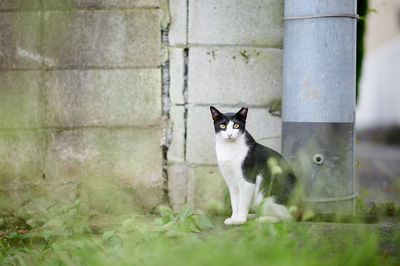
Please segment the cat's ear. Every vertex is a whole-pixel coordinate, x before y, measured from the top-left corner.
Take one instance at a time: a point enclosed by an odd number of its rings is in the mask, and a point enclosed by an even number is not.
[[[246,120],[247,116],[248,109],[247,107],[243,107],[234,115],[238,118],[241,118],[242,120]]]
[[[211,106],[210,105],[210,109],[212,116],[212,117],[214,121],[218,121],[222,119],[223,118],[223,114],[216,109],[215,107]]]

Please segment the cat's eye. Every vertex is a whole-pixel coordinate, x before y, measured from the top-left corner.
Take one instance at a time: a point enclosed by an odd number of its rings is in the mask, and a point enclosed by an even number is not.
[[[236,129],[239,128],[239,124],[234,124],[234,126],[232,126]]]
[[[226,128],[225,124],[221,124],[220,127],[221,129],[225,129]]]

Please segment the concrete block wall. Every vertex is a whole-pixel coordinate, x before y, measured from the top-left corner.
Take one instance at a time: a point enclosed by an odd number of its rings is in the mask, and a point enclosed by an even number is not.
[[[30,220],[29,211],[41,208],[45,210],[57,201],[70,202],[80,198],[92,213],[118,214],[140,209],[150,210],[165,201],[162,149],[160,145],[163,131],[161,62],[162,46],[160,25],[162,16],[159,0],[62,0],[6,0],[0,2],[0,192],[0,215],[20,215]]]
[[[13,213],[29,220],[32,210],[50,208],[54,202],[70,202],[79,198],[92,214],[121,214],[140,209],[151,210],[160,204],[169,202],[176,210],[190,204],[201,210],[223,210],[225,184],[216,166],[212,120],[209,111],[209,105],[214,105],[224,111],[236,111],[243,106],[249,106],[248,129],[258,141],[280,151],[281,120],[280,115],[283,22],[283,0],[224,0],[218,1],[202,0],[5,0],[0,2],[0,165],[0,215]]]
[[[172,140],[168,155],[168,181],[169,200],[174,208],[178,209],[185,205],[193,205],[202,210],[221,210],[223,206],[225,184],[216,166],[215,143],[212,121],[208,106],[213,105],[225,112],[238,110],[243,106],[250,107],[247,127],[256,140],[280,152],[281,119],[280,114],[282,66],[283,21],[283,0],[258,0],[252,1],[230,0],[215,1],[209,0],[169,0],[170,13],[169,40],[170,97],[171,102],[170,113],[172,128]]]

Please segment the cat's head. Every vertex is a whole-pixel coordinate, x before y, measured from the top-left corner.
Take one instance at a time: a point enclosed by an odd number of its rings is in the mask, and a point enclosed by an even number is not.
[[[245,133],[245,128],[248,108],[243,107],[236,113],[222,113],[212,106],[210,106],[211,115],[214,121],[214,126],[216,135],[227,141],[235,141],[239,137]]]

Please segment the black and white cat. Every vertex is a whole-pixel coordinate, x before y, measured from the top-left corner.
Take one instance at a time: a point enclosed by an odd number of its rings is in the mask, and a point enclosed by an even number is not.
[[[232,209],[232,216],[223,222],[227,225],[234,225],[246,223],[248,217],[249,209],[260,210],[260,215],[259,220],[264,221],[275,222],[292,219],[285,204],[286,204],[295,185],[296,181],[295,175],[289,165],[279,153],[256,142],[245,128],[248,108],[242,108],[236,113],[221,113],[215,108],[211,106],[210,109],[214,123],[216,138],[216,152],[218,164],[221,172],[228,186],[230,194]]]

